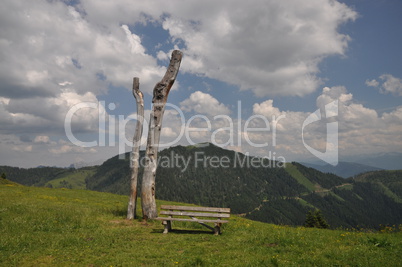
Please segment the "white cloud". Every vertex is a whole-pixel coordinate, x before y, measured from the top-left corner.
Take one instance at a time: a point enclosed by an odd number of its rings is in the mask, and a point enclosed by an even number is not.
[[[5,132],[29,131],[39,133],[57,128],[60,132],[60,123],[75,100],[84,101],[97,101],[95,96],[101,93],[105,93],[109,85],[127,87],[131,87],[132,76],[137,76],[141,78],[142,91],[151,93],[154,83],[164,74],[164,68],[157,65],[157,60],[146,53],[139,36],[131,32],[127,25],[120,25],[116,23],[105,27],[89,22],[84,15],[75,8],[60,1],[48,1],[34,0],[25,3],[11,0],[3,2],[0,12],[0,22],[2,26],[0,44],[0,55],[2,59],[0,65],[0,119],[5,126],[0,131]],[[87,128],[93,124],[88,122],[92,117],[82,122]],[[10,10],[16,11],[11,14]]]
[[[366,82],[365,82],[367,86],[373,87],[377,87],[379,86],[379,82],[377,80],[373,79],[371,80],[366,80]]]
[[[397,78],[389,74],[384,74],[380,76],[380,79],[384,81],[381,87],[382,91],[381,92],[387,94],[385,93],[390,93],[396,95],[402,96],[402,80],[399,78]]]
[[[91,0],[83,0],[76,7],[68,6],[65,2],[33,0],[26,3],[8,0],[3,3],[0,22],[3,26],[0,48],[2,59],[0,67],[0,96],[25,98],[32,96],[45,96],[58,97],[61,87],[69,86],[80,94],[90,91],[95,93],[104,92],[109,85],[129,87],[131,78],[126,73],[140,77],[144,90],[149,92],[164,72],[164,67],[157,66],[157,60],[146,53],[140,37],[131,31],[128,25],[158,21],[169,32],[173,42],[186,53],[181,70],[203,75],[237,85],[243,90],[251,89],[257,96],[276,95],[305,95],[315,90],[322,83],[316,75],[319,71],[318,63],[328,55],[344,55],[350,37],[337,31],[340,25],[356,18],[356,13],[344,4],[330,0],[309,0],[301,2],[296,0],[274,1],[258,0],[251,5],[243,1],[172,1],[168,2],[156,0],[133,4],[127,0],[121,0],[108,3]],[[166,60],[166,52],[161,51],[156,58]],[[17,10],[12,16],[8,10]]]
[[[97,148],[103,152],[94,156],[94,148],[85,148],[77,147],[70,143],[59,144],[49,140],[56,138],[65,138],[64,120],[69,110],[78,103],[87,102],[95,104],[98,108],[82,108],[72,115],[72,124],[73,134],[79,134],[98,131],[98,117],[107,115],[105,109],[98,105],[97,95],[106,93],[110,85],[130,88],[133,76],[140,76],[141,91],[150,93],[155,83],[163,75],[165,68],[157,65],[157,60],[146,53],[139,36],[131,32],[128,27],[117,22],[106,26],[89,21],[84,11],[67,5],[61,1],[52,1],[34,0],[26,2],[7,0],[2,2],[0,13],[0,23],[2,27],[0,33],[0,121],[0,163],[15,166],[33,167],[41,164],[50,165],[67,166],[75,161],[76,157],[100,159],[117,154],[117,147]],[[132,20],[133,24],[140,16]],[[33,140],[29,145],[27,140]]]
[[[98,151],[94,148],[85,148],[77,146],[70,144],[65,144],[58,147],[49,149],[49,152],[53,154],[63,154],[72,152],[75,153],[83,153],[81,154],[88,153],[95,153]]]
[[[40,141],[47,141],[48,137],[46,136],[38,136],[31,139],[36,139],[36,141],[26,140],[22,140],[17,136],[0,134],[0,164],[3,165],[23,167],[35,167],[40,165],[51,166],[58,166],[67,167],[71,164],[80,161],[101,163],[107,158],[114,156],[118,153],[117,148],[105,147],[98,147],[88,148],[78,147],[67,141],[61,139],[57,141],[50,140],[46,144]]]
[[[183,114],[174,110],[168,109],[164,117],[161,139],[161,145],[174,141],[173,146],[180,144],[185,145],[203,142],[214,142],[229,149],[235,149],[244,153],[248,152],[252,155],[284,157],[286,161],[298,160],[305,160],[314,156],[304,147],[302,135],[306,144],[324,153],[327,145],[327,122],[338,122],[339,130],[339,155],[344,156],[352,156],[402,150],[402,106],[390,112],[380,115],[375,111],[355,101],[352,94],[343,86],[334,87],[325,87],[317,98],[316,107],[311,107],[311,112],[306,112],[282,110],[274,105],[274,101],[270,99],[253,105],[253,114],[249,117],[244,117],[240,120],[234,116],[229,117],[213,118],[216,113],[213,108],[219,107],[220,103],[210,95],[200,92],[185,100],[181,107],[184,112],[197,113],[198,117],[183,118]],[[307,126],[303,129],[303,123],[310,114],[320,108],[322,119]],[[338,100],[338,112],[329,114],[325,114],[324,110],[326,105]],[[268,144],[259,148],[252,143],[259,145]],[[327,118],[326,115],[337,115],[331,118]],[[146,118],[149,118],[149,111],[146,111]],[[206,110],[211,111],[211,114],[205,114]],[[246,123],[248,127],[254,130],[245,129]],[[184,126],[185,133],[181,132]],[[148,130],[146,125],[144,131]],[[208,116],[199,116],[204,114]],[[133,129],[128,132],[132,133]]]
[[[84,108],[74,113],[72,119],[72,126],[76,132],[81,132],[96,131],[98,128],[98,120],[99,114],[106,114],[103,106],[98,104],[96,96],[90,92],[81,95],[69,90],[63,90],[58,97],[52,97],[42,98],[36,97],[28,99],[22,99],[18,98],[3,102],[0,102],[0,123],[2,123],[1,133],[11,134],[28,133],[42,133],[44,132],[56,134],[64,134],[64,123],[67,112],[76,104],[86,102],[94,103],[99,108]]]
[[[295,0],[273,1],[261,0],[250,3],[242,1],[225,0],[221,1],[146,1],[134,5],[128,0],[115,1],[109,4],[93,0],[82,0],[82,6],[90,22],[103,25],[122,24],[133,24],[135,19],[159,21],[170,34],[173,42],[186,53],[182,65],[182,71],[199,74],[237,85],[243,90],[252,90],[257,96],[278,95],[304,95],[316,90],[322,81],[315,75],[319,72],[318,63],[324,58],[331,55],[344,55],[350,37],[338,31],[341,24],[356,19],[357,13],[342,3],[330,0],[313,0],[299,1]],[[165,58],[164,51],[158,54],[159,59]]]
[[[186,59],[183,63],[183,70],[204,75],[240,86],[242,90],[251,89],[257,96],[276,95],[304,95],[313,91],[320,85],[321,81],[315,76],[318,72],[318,63],[326,56],[336,54],[344,54],[349,37],[339,33],[337,29],[340,24],[356,18],[356,13],[343,4],[333,1],[264,1],[251,4],[245,2],[219,1],[202,2],[207,6],[214,5],[209,9],[199,9],[196,16],[193,11],[187,14],[180,12],[187,9],[172,10],[171,16],[166,18],[163,22],[164,28],[170,32],[174,39],[184,40]],[[195,4],[187,2],[188,6]]]
[[[380,92],[384,94],[392,94],[398,96],[402,96],[402,79],[392,76],[394,75],[388,74],[384,74],[378,77],[383,81],[380,87],[380,82],[374,79],[370,81],[371,80],[366,80],[366,85],[368,86],[375,87],[379,88]]]
[[[189,98],[181,102],[180,105],[183,110],[188,112],[193,111],[197,113],[211,116],[220,115],[226,115],[230,114],[230,110],[223,103],[219,103],[219,101],[215,98],[209,94],[198,91],[192,93]]]
[[[27,145],[25,146],[16,146],[12,147],[12,150],[19,152],[32,152],[32,145]]]
[[[318,150],[325,151],[326,141],[326,123],[332,121],[338,122],[339,128],[339,150],[342,155],[360,155],[370,153],[377,153],[389,151],[400,151],[402,147],[400,136],[402,136],[402,106],[389,113],[384,113],[380,116],[375,110],[366,107],[361,104],[355,102],[352,94],[347,92],[346,88],[342,86],[330,87],[323,88],[322,93],[317,99],[317,106],[322,112],[323,116],[321,120],[311,124],[304,129],[304,136],[307,143]],[[261,114],[269,118],[273,115],[278,116],[279,114],[284,117],[278,121],[276,139],[277,145],[274,149],[276,150],[278,155],[282,154],[291,157],[295,157],[299,160],[308,156],[302,143],[301,136],[302,124],[309,114],[305,112],[282,111],[273,106],[273,100],[268,100],[259,104],[255,104],[253,110],[255,114]],[[338,115],[330,121],[327,120],[323,111],[326,104],[333,102],[338,99]]]
[[[176,137],[177,135],[177,133],[170,127],[163,127],[161,131],[161,135],[165,136],[166,137]]]
[[[39,135],[41,136],[36,136],[34,140],[34,143],[42,143],[44,144],[49,143],[50,139],[49,136],[43,135]]]
[[[83,0],[75,7],[67,6],[65,1],[50,1],[34,0],[25,2],[5,0],[0,11],[0,22],[2,26],[0,33],[0,121],[0,151],[9,151],[18,159],[18,153],[27,152],[70,156],[75,154],[91,155],[91,150],[73,148],[65,143],[53,143],[53,134],[64,134],[64,117],[76,103],[87,102],[97,103],[97,96],[107,91],[110,85],[118,87],[131,87],[132,76],[140,76],[141,90],[150,93],[155,83],[164,73],[165,67],[158,66],[158,60],[168,60],[169,51],[159,51],[155,58],[148,54],[139,35],[133,32],[131,26],[137,23],[157,23],[170,33],[171,45],[183,50],[182,71],[216,79],[239,86],[240,90],[251,90],[256,96],[294,95],[303,96],[316,90],[322,82],[317,76],[320,62],[326,57],[334,55],[345,55],[350,37],[340,32],[340,25],[355,20],[358,14],[344,4],[333,0],[286,0],[282,1],[260,0],[250,3],[242,1],[177,1],[145,1],[133,3],[127,0],[109,2],[93,0]],[[339,100],[340,148],[344,151],[351,148],[353,152],[373,152],[377,149],[388,150],[401,150],[401,140],[394,136],[402,136],[402,107],[380,115],[376,111],[356,102],[344,87],[324,88],[317,100],[317,108],[323,108],[328,102]],[[306,151],[301,142],[301,125],[308,113],[282,110],[275,106],[272,99],[253,104],[253,114],[265,116],[271,123],[271,131],[267,136],[257,132],[249,135],[255,142],[262,143],[268,141],[272,146],[272,114],[277,118],[283,116],[276,124],[278,153],[305,155]],[[210,116],[231,114],[230,109],[211,95],[197,91],[181,103],[182,110]],[[106,115],[104,108],[79,110],[73,117],[73,128],[77,133],[97,131],[99,113]],[[402,80],[387,73],[376,79],[365,81],[368,86],[378,87],[383,93],[402,95]],[[182,128],[180,114],[170,112],[169,116],[165,116],[162,138],[166,142],[178,136]],[[305,136],[312,146],[321,147],[325,142],[325,120],[308,128]],[[212,121],[210,132],[191,133],[195,142],[208,141],[214,131],[231,123],[221,119]],[[265,150],[233,144],[236,149],[264,154]],[[223,144],[228,140],[229,131],[221,131],[214,136]],[[28,146],[18,138],[22,135],[31,136],[34,141]],[[234,135],[244,121],[233,119]],[[193,122],[192,127],[205,126],[201,120]],[[3,141],[12,136],[13,142]]]
[[[0,97],[0,102],[4,105],[8,105],[10,101],[10,98],[8,98]]]
[[[256,102],[253,106],[253,113],[256,114],[260,114],[266,116],[266,117],[277,116],[281,115],[282,113],[279,109],[273,106],[273,100],[271,99],[269,100],[267,100],[259,104],[257,103]]]

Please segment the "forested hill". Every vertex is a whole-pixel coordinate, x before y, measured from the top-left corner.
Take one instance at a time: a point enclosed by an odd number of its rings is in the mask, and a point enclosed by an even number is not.
[[[279,224],[294,225],[302,225],[308,210],[316,208],[321,210],[331,227],[366,227],[375,228],[382,224],[398,224],[402,222],[402,200],[401,190],[394,190],[395,184],[388,182],[390,178],[384,181],[374,173],[372,178],[360,176],[353,179],[344,179],[333,174],[323,173],[296,163],[287,163],[285,167],[279,162],[253,157],[220,148],[211,144],[204,144],[196,146],[178,146],[163,150],[159,154],[159,164],[156,180],[156,195],[158,199],[191,203],[209,206],[230,207],[233,213],[240,214],[251,219]],[[128,195],[130,180],[129,153],[109,159],[101,165],[86,171],[85,176],[86,188],[90,190],[109,192]],[[402,180],[402,172],[394,171],[395,176],[393,181]],[[68,175],[58,174],[64,177],[68,183]],[[141,167],[139,176],[141,184],[142,169]],[[72,172],[82,172],[78,170],[66,170]]]
[[[69,168],[47,167],[43,167],[31,168],[27,169],[23,168],[6,166],[0,166],[0,175],[4,175],[8,179],[23,185],[31,186],[44,187],[42,186],[51,187],[60,187],[82,189],[86,189],[85,179],[88,178],[97,170],[98,166],[84,167],[79,169]]]
[[[9,179],[21,184],[26,185],[44,186],[47,182],[64,173],[69,172],[69,170],[55,167],[31,168],[27,169],[15,167],[4,166],[0,166],[0,174],[4,174]]]
[[[233,213],[241,214],[251,219],[279,224],[298,225],[303,224],[307,211],[314,208],[321,209],[325,217],[332,227],[377,227],[381,224],[397,224],[402,222],[402,204],[397,201],[384,190],[388,184],[380,188],[377,183],[373,183],[369,181],[346,180],[333,174],[323,173],[296,163],[288,163],[285,168],[280,163],[247,156],[209,144],[208,146],[178,146],[164,150],[159,153],[160,158],[156,181],[156,197],[159,199],[191,203],[209,206],[230,207]],[[99,167],[97,173],[87,180],[87,189],[124,194],[129,192],[129,157],[127,153],[124,161],[116,156]],[[402,180],[400,172],[398,177]]]
[[[397,202],[402,203],[402,170],[389,170],[387,171],[383,170],[381,171],[374,171],[365,173],[358,176],[351,180],[360,183],[370,183],[377,187],[377,189],[393,199]]]

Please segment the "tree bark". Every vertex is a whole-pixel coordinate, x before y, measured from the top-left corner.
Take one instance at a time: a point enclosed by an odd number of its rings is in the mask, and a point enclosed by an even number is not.
[[[137,105],[137,119],[135,133],[133,139],[133,145],[130,160],[131,174],[130,195],[127,214],[127,219],[132,219],[136,218],[137,189],[138,178],[140,149],[142,133],[143,132],[144,110],[144,106],[143,95],[139,88],[139,78],[135,77],[133,80],[133,87],[132,91]]]
[[[145,165],[142,183],[141,192],[142,211],[144,220],[157,218],[157,212],[155,198],[155,181],[157,166],[157,157],[163,116],[169,92],[174,83],[178,73],[183,53],[178,50],[174,50],[167,70],[162,80],[155,85],[153,92],[153,101],[152,99],[153,106],[150,118],[148,135],[146,152]]]

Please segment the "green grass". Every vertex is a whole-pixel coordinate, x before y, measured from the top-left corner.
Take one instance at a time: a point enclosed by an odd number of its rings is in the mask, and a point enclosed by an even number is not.
[[[85,179],[90,176],[94,174],[97,170],[93,167],[85,167],[87,168],[83,168],[73,171],[75,172],[64,173],[56,178],[48,182],[47,182],[45,186],[49,187],[50,186],[54,188],[68,188],[66,187],[73,189],[85,189],[86,187]]]
[[[379,182],[375,183],[377,184],[380,189],[381,187],[381,189],[385,194],[386,195],[391,198],[396,202],[398,203],[402,203],[402,199],[398,197],[399,196],[394,193],[386,186],[383,183]]]
[[[330,190],[329,195],[330,195],[334,197],[340,201],[345,202],[345,199],[344,199],[338,195],[331,191]]]
[[[299,171],[296,166],[290,163],[286,163],[285,168],[286,171],[301,184],[304,186],[311,192],[315,190],[315,188],[314,184]]]
[[[305,207],[311,208],[313,209],[317,209],[315,206],[309,203],[303,199],[301,198],[297,198],[297,201]]]
[[[336,187],[337,189],[346,190],[353,190],[353,185],[351,184],[343,184],[341,185]]]
[[[181,224],[173,222],[174,231],[166,235],[162,234],[163,227],[158,220],[145,223],[140,220],[126,221],[125,216],[128,197],[91,191],[26,187],[2,181],[0,188],[0,266],[315,266],[339,265],[344,266],[396,266],[400,264],[400,257],[402,250],[402,233],[381,233],[355,232],[343,230],[328,230],[281,226],[257,222],[234,216],[230,217],[230,222],[224,225],[222,235],[216,237],[206,229],[194,223]],[[158,201],[158,205],[169,202]]]
[[[0,185],[7,185],[12,186],[12,185],[16,186],[20,186],[19,184],[6,179],[0,177]]]

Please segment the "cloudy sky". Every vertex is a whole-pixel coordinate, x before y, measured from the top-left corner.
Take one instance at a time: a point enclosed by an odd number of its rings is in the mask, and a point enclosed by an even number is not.
[[[173,49],[180,49],[184,54],[176,84],[170,94],[164,120],[161,143],[165,147],[211,141],[222,147],[255,155],[283,158],[287,161],[309,161],[330,155],[341,160],[402,151],[402,59],[401,46],[402,4],[401,0],[296,0],[214,1],[58,0],[4,0],[0,10],[0,165],[31,167],[40,165],[65,166],[79,162],[100,162],[121,152],[128,151],[135,123],[136,107],[131,91],[133,76],[140,77],[140,89],[144,92],[145,107],[148,120],[153,88],[163,75]]]

